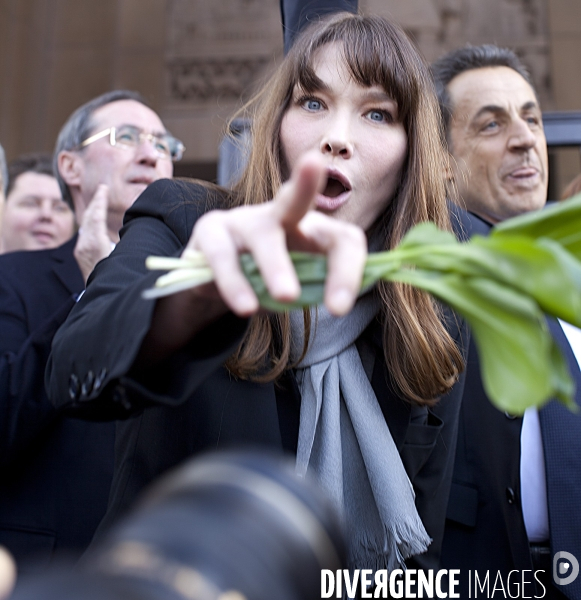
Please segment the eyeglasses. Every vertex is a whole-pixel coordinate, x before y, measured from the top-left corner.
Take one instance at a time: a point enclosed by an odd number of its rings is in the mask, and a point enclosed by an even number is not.
[[[146,133],[136,127],[127,125],[118,128],[112,127],[106,129],[89,137],[80,144],[80,148],[83,148],[94,142],[107,136],[109,137],[109,142],[111,146],[119,146],[127,148],[135,148],[146,141],[151,142],[160,158],[171,158],[172,161],[178,161],[182,158],[185,147],[181,141],[168,134],[156,134]]]

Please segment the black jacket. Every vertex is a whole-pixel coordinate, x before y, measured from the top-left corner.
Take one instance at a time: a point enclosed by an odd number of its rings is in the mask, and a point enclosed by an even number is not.
[[[52,250],[17,252],[0,256],[0,542],[15,555],[21,571],[33,559],[40,564],[48,563],[61,554],[76,555],[87,546],[106,508],[113,466],[114,423],[97,424],[62,418],[47,398],[44,387],[44,374],[53,336],[74,305],[76,297],[85,286],[73,254],[76,237],[60,247]]]
[[[48,391],[53,400],[73,413],[91,418],[127,418],[117,426],[116,465],[107,525],[131,504],[138,492],[155,477],[192,455],[208,449],[247,445],[267,447],[292,452],[296,449],[299,419],[300,398],[292,375],[285,377],[278,386],[232,379],[222,364],[239,344],[248,323],[230,314],[207,328],[179,353],[146,374],[131,369],[150,322],[155,302],[142,300],[141,292],[152,285],[159,274],[146,271],[144,261],[148,255],[180,255],[196,220],[215,201],[203,186],[191,182],[162,180],[150,185],[127,213],[120,243],[110,257],[98,265],[91,278],[86,292],[56,336],[47,374]],[[414,409],[392,389],[383,359],[377,361],[371,382],[416,493],[416,504],[429,534],[434,540],[427,554],[415,558],[425,569],[437,566],[451,475],[458,414],[464,382],[463,377],[434,409]],[[467,344],[467,330],[460,320],[449,318],[450,333],[461,344]],[[373,323],[364,334],[382,357],[380,328]],[[89,388],[78,383],[89,380],[94,384]]]
[[[468,572],[478,570],[480,580],[489,572],[494,579],[499,571],[506,585],[510,571],[519,571],[518,578],[527,582],[521,590],[522,598],[543,594],[542,586],[536,589],[528,537],[523,519],[520,475],[522,418],[505,413],[494,407],[483,388],[477,350],[471,339],[468,359],[464,400],[461,409],[453,479],[450,494],[442,555],[442,568],[460,569],[460,585],[456,590],[462,598],[469,598]],[[577,386],[576,401],[581,407],[581,372],[559,322],[548,319],[548,325],[555,340],[561,348]],[[578,469],[581,452],[581,416],[569,414],[570,423],[579,430],[573,440],[562,441],[563,460]],[[576,531],[577,540],[581,540],[581,517],[576,509],[581,493],[580,489],[572,494],[570,524]],[[572,598],[580,598],[579,592],[568,586]],[[554,553],[572,548],[551,548]],[[473,216],[472,222],[478,223],[479,219]],[[564,407],[554,407],[559,410],[567,412]],[[474,579],[472,579],[472,594],[474,594]],[[490,228],[482,220],[481,225]],[[515,592],[514,584],[511,593]]]

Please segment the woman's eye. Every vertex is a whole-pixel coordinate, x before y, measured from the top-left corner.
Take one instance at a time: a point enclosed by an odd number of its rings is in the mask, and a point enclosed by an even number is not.
[[[378,110],[371,110],[367,113],[372,121],[376,121],[380,124],[384,119],[385,121],[385,116],[382,111]]]
[[[375,122],[391,122],[390,115],[386,111],[380,110],[372,110],[367,113],[369,119]]]
[[[322,102],[316,99],[310,98],[306,99],[305,98],[302,102],[303,107],[311,111],[317,111],[322,109]]]

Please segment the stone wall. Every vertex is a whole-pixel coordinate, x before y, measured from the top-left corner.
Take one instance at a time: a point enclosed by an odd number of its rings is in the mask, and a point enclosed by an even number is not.
[[[166,0],[32,0],[0,0],[0,139],[11,158],[23,152],[52,149],[59,129],[73,110],[96,95],[115,88],[130,88],[142,92],[157,110],[161,109],[163,97],[163,76],[165,68]]]
[[[196,165],[215,169],[218,145],[226,121],[240,103],[282,58],[282,39],[278,0],[73,0],[0,0],[0,139],[10,158],[27,151],[52,149],[57,132],[68,115],[83,102],[107,90],[121,87],[140,90],[160,113],[170,130],[183,139],[187,148],[184,160],[188,174],[201,174]],[[468,43],[490,42],[513,47],[531,69],[544,109],[581,110],[581,80],[578,76],[578,65],[581,59],[581,1],[575,0],[359,0],[362,12],[383,14],[401,23],[430,61],[449,49]],[[579,168],[579,152],[571,151],[560,169],[563,179]]]
[[[362,11],[382,14],[399,22],[414,39],[429,62],[448,51],[468,43],[475,44],[492,43],[513,48],[531,71],[543,105],[548,107],[553,105],[550,77],[550,52],[549,31],[546,12],[546,0],[409,0],[402,2],[395,0],[359,0]]]
[[[168,34],[165,55],[164,103],[162,115],[167,126],[184,140],[186,147],[185,160],[191,162],[216,162],[218,144],[228,118],[253,89],[256,83],[265,78],[282,56],[282,36],[278,0],[171,0],[168,2],[167,23]]]

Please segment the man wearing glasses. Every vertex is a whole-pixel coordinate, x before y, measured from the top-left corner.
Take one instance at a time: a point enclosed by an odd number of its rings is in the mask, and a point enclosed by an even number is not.
[[[147,186],[157,179],[171,177],[173,172],[173,161],[181,159],[184,148],[182,143],[167,133],[158,115],[150,109],[139,95],[131,92],[117,91],[99,97],[80,108],[71,116],[59,134],[55,151],[55,169],[64,198],[73,204],[80,228],[75,254],[85,280],[96,262],[110,253],[112,244],[118,241],[124,213]],[[96,220],[102,225],[104,220],[105,227],[96,227]]]
[[[168,133],[160,119],[139,94],[125,91],[114,91],[95,98],[73,113],[60,131],[54,155],[55,172],[64,198],[74,209],[79,232],[72,240],[53,250],[13,253],[0,256],[0,458],[0,542],[15,555],[21,574],[31,565],[43,566],[62,556],[75,557],[87,546],[106,508],[113,464],[114,423],[91,423],[66,418],[56,413],[44,392],[44,372],[54,334],[67,317],[95,264],[110,253],[118,240],[124,214],[150,182],[173,175],[173,161],[180,159],[185,147]],[[94,372],[83,381],[71,381],[70,393],[80,397],[101,384],[102,374]]]

